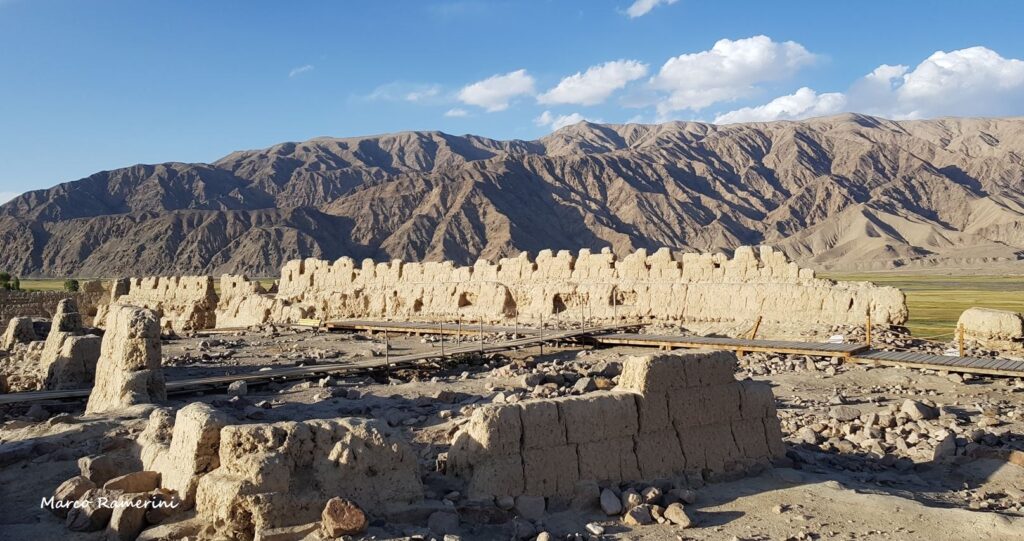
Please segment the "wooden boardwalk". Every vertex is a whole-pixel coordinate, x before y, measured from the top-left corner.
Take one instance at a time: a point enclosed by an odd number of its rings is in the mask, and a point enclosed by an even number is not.
[[[1024,361],[1001,358],[991,358],[965,357],[937,355],[924,353],[869,350],[852,356],[851,361],[859,363],[886,366],[901,366],[906,367],[992,375],[1024,377]]]
[[[476,335],[481,334],[507,334],[536,335],[540,333],[539,329],[528,327],[481,325],[471,322],[467,322],[460,324],[456,322],[446,322],[440,323],[432,322],[386,321],[356,320],[327,321],[324,326],[329,330],[382,332],[386,330],[390,332],[413,334]],[[545,333],[552,333],[558,331],[549,329]]]
[[[279,381],[320,377],[329,374],[340,374],[361,373],[374,370],[409,367],[425,361],[438,360],[455,356],[503,351],[522,348],[554,341],[565,341],[585,336],[593,336],[635,326],[631,325],[607,325],[588,328],[545,332],[543,336],[537,335],[491,343],[478,342],[460,346],[446,347],[443,355],[439,349],[421,353],[363,359],[348,362],[305,366],[276,368],[240,374],[194,378],[167,381],[166,387],[169,394],[192,392],[226,386],[235,381],[257,382],[271,380]],[[90,389],[35,391],[0,394],[0,404],[20,403],[47,400],[80,399],[88,397]]]
[[[1002,376],[1024,377],[1024,361],[1001,358],[958,357],[914,352],[887,351],[869,348],[866,344],[842,344],[790,341],[740,339],[725,337],[707,337],[672,335],[654,335],[631,333],[613,333],[592,338],[598,343],[605,344],[642,346],[668,348],[689,348],[722,349],[744,352],[755,352],[784,353],[813,356],[838,357],[850,362],[883,366],[894,366]]]
[[[708,348],[750,352],[765,352],[799,354],[819,356],[835,356],[848,358],[857,353],[869,349],[863,344],[841,344],[789,341],[742,339],[723,337],[712,337],[626,333],[614,333],[595,337],[596,341],[601,344],[648,346],[667,348]]]

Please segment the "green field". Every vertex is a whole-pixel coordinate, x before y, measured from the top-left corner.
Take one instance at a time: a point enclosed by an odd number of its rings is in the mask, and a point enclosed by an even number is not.
[[[924,337],[939,335],[939,339],[953,338],[957,321],[962,311],[973,306],[1024,312],[1024,275],[1009,276],[1003,275],[950,276],[879,272],[855,274],[829,273],[819,273],[819,276],[836,280],[869,281],[881,285],[897,287],[906,294],[910,318],[907,325],[915,336]]]
[[[20,289],[26,291],[60,291],[64,289],[64,279],[32,279],[27,278],[23,279],[20,279]]]

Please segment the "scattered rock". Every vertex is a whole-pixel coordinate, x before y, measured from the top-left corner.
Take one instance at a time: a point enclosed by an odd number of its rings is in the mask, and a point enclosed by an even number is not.
[[[622,513],[623,509],[622,500],[611,490],[606,488],[602,490],[600,497],[600,506],[607,516],[617,516]]]
[[[332,538],[344,535],[355,535],[364,532],[368,526],[367,517],[361,509],[351,501],[335,496],[328,501],[322,513],[321,528],[324,534]]]
[[[663,513],[664,518],[673,524],[685,528],[691,527],[694,523],[681,503],[673,503],[666,507]]]

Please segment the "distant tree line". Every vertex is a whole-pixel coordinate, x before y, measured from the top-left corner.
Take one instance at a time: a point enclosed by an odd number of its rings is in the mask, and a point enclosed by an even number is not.
[[[0,271],[0,290],[16,291],[21,289],[20,284],[20,280],[17,276],[13,276],[7,272]]]
[[[21,291],[21,283],[19,277],[13,276],[8,272],[4,271],[0,271],[0,290],[13,291]],[[78,292],[80,289],[80,284],[78,280],[74,279],[66,279],[63,284],[63,289],[68,292]]]

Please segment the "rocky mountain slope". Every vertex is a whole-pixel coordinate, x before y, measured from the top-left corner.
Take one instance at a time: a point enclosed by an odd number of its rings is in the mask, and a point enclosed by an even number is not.
[[[613,248],[618,253],[665,246],[680,250],[725,250],[743,244],[772,243],[803,263],[820,268],[867,269],[1024,259],[1024,119],[947,119],[899,122],[853,114],[802,121],[722,125],[682,122],[653,125],[575,124],[536,141],[500,141],[430,131],[355,138],[321,138],[231,154],[212,164],[164,163],[106,171],[46,190],[28,192],[0,207],[0,268],[24,275],[83,276],[240,272],[272,276],[285,260],[299,256],[455,260],[461,263],[543,249]]]

